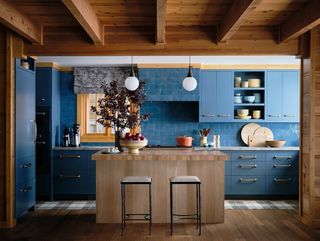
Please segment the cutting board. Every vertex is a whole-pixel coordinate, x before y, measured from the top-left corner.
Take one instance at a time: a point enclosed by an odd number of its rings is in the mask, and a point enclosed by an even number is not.
[[[248,145],[251,147],[266,147],[266,143],[267,137],[263,135],[250,135],[248,138],[249,142],[248,140]]]
[[[268,128],[266,127],[259,127],[261,128],[257,128],[254,133],[254,136],[265,136],[266,139],[264,140],[273,140],[274,138],[273,132]]]
[[[249,145],[249,136],[253,136],[256,130],[261,127],[259,124],[254,123],[250,123],[246,125],[242,128],[241,133],[241,138],[243,142],[247,145]]]

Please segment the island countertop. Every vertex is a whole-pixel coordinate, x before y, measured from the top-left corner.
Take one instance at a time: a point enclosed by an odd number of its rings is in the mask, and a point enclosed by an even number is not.
[[[92,155],[92,160],[98,161],[111,160],[152,160],[164,160],[162,161],[169,160],[173,161],[176,160],[183,160],[187,161],[191,160],[212,161],[223,161],[228,160],[229,156],[219,151],[197,151],[193,149],[183,148],[185,149],[156,149],[148,148],[141,151],[137,154],[132,154],[125,152],[114,154],[104,154],[100,151]]]
[[[224,161],[228,160],[229,156],[219,151],[196,151],[191,148],[179,149],[153,149],[149,148],[140,151],[139,154],[130,154],[127,152],[116,154],[102,154],[100,151],[92,155],[92,159],[96,161],[96,223],[121,223],[121,204],[120,185],[121,179],[127,176],[150,176],[152,179],[152,197],[153,223],[166,223],[170,222],[169,209],[170,205],[169,200],[169,179],[173,176],[196,176],[200,178],[201,182],[201,191],[202,221],[205,223],[224,223]],[[175,201],[173,205],[177,213],[193,213],[195,209],[195,187],[182,186],[174,190]],[[146,187],[128,187],[126,198],[127,205],[132,212],[144,213],[147,206],[148,195]]]

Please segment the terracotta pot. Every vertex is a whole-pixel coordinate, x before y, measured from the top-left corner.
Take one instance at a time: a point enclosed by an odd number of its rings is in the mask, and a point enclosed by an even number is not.
[[[176,138],[176,142],[177,146],[187,147],[191,147],[192,145],[192,139],[193,141],[192,137],[184,136],[179,136]]]

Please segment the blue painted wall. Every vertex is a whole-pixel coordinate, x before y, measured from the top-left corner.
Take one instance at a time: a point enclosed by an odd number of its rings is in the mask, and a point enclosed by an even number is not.
[[[211,124],[198,122],[198,102],[192,100],[199,100],[199,95],[198,88],[194,92],[187,92],[186,95],[191,94],[186,98],[187,102],[167,102],[168,98],[175,98],[180,95],[184,95],[185,90],[182,90],[182,81],[188,71],[185,69],[139,69],[139,79],[146,81],[146,94],[155,95],[151,98],[155,101],[146,101],[142,109],[142,113],[147,112],[151,112],[151,118],[146,122],[142,122],[142,131],[148,139],[150,144],[157,145],[175,145],[175,137],[181,135],[190,135],[194,137],[194,145],[199,145],[199,138],[197,131],[203,128],[211,128],[215,134],[221,134],[221,146],[233,146],[244,145],[240,138],[240,130],[245,123],[219,123]],[[73,74],[68,72],[61,72],[61,116],[60,122],[62,134],[64,126],[69,126],[76,122],[76,96],[73,92]],[[275,135],[275,139],[283,139],[287,140],[286,146],[295,146],[299,145],[299,124],[295,123],[262,123],[260,124],[271,129]],[[153,94],[152,89],[147,84],[155,84],[163,81],[167,84],[164,85],[160,84],[153,88],[160,89],[160,94]],[[83,145],[106,145],[103,143],[80,143]],[[194,76],[199,79],[199,70],[194,70]],[[209,140],[213,139],[210,133]]]

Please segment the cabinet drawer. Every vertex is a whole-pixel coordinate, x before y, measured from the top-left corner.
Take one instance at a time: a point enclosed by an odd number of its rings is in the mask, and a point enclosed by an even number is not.
[[[93,173],[95,176],[96,168],[96,161],[93,161],[92,159],[92,155],[98,152],[98,150],[96,151],[88,151],[87,155],[89,173]]]
[[[58,151],[54,152],[54,168],[59,170],[62,169],[71,170],[75,169],[80,170],[87,170],[88,166],[87,165],[87,151]]]
[[[299,157],[298,152],[288,152],[284,151],[282,152],[275,152],[267,153],[266,156],[266,171],[267,175],[298,175],[299,173]]]
[[[277,175],[279,176],[267,176],[266,181],[266,189],[268,194],[286,195],[290,194],[293,195],[298,194],[299,186],[299,177],[297,176],[283,176]]]
[[[96,194],[96,177],[94,176],[89,176],[89,194]]]
[[[232,175],[265,175],[265,162],[260,161],[233,161],[231,171]]]
[[[32,179],[27,182],[16,186],[16,216],[17,218],[21,216],[30,208],[35,205],[35,179]]]
[[[256,195],[265,194],[265,176],[260,176],[256,175],[258,176],[232,176],[231,183],[231,190],[232,194],[237,194]]]
[[[65,170],[54,175],[53,186],[53,190],[54,194],[87,194],[88,190],[88,176],[87,172],[83,171]]]
[[[225,178],[225,195],[227,195],[231,194],[231,176],[226,175]]]
[[[17,159],[16,170],[16,180],[17,184],[25,183],[29,181],[30,179],[34,179],[35,177],[35,157],[33,156],[28,157],[30,158]]]
[[[225,161],[225,175],[231,175],[231,161]]]
[[[275,152],[271,151],[273,152],[267,152],[266,155],[266,161],[290,161],[299,160],[299,152],[297,151],[279,151]]]
[[[233,152],[232,155],[232,161],[265,161],[265,152],[251,151],[240,151],[238,152]]]

